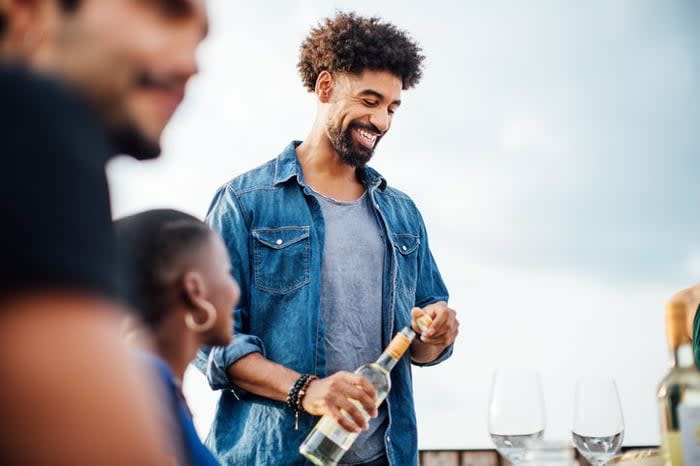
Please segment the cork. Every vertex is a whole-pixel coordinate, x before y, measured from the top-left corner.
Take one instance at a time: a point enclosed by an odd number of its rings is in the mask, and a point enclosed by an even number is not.
[[[432,319],[429,315],[425,314],[423,315],[417,319],[416,323],[422,333],[425,333],[429,328],[432,324]]]

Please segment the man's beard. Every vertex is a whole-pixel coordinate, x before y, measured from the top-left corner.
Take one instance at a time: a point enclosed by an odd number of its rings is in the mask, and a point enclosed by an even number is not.
[[[373,156],[374,150],[382,136],[380,131],[374,126],[356,122],[352,122],[345,131],[341,131],[336,128],[329,125],[328,130],[332,147],[339,156],[343,162],[356,168],[365,166]],[[353,138],[352,133],[353,129],[365,129],[378,135],[373,148],[368,148],[356,142]]]
[[[71,73],[71,70],[65,70],[58,76],[66,76],[73,86],[85,97],[95,110],[110,140],[115,155],[125,154],[133,157],[138,160],[145,160],[157,158],[161,152],[159,141],[148,137],[129,116],[124,104],[127,99],[127,94],[135,78],[132,77],[133,73],[122,72],[119,79],[115,81],[120,84],[108,83],[104,84],[106,79],[103,73],[89,73],[84,70],[80,73]]]
[[[129,155],[138,160],[149,160],[159,157],[161,150],[159,142],[153,140],[144,135],[142,131],[137,128],[135,124],[124,122],[125,123],[110,125],[108,130],[111,140],[117,154],[124,154]]]

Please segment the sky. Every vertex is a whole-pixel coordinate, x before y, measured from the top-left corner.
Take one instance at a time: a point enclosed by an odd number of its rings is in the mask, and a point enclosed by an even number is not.
[[[658,425],[655,391],[668,366],[662,315],[665,302],[674,291],[700,281],[700,183],[700,27],[700,4],[692,1],[602,0],[580,3],[561,1],[516,2],[494,1],[264,1],[210,0],[211,34],[199,51],[200,73],[189,85],[186,99],[164,133],[162,158],[148,163],[119,157],[108,168],[115,217],[154,207],[175,207],[203,217],[216,188],[233,177],[278,155],[291,139],[304,139],[316,114],[314,98],[304,90],[296,70],[299,45],[314,24],[338,10],[381,16],[409,32],[420,44],[427,58],[424,78],[414,90],[405,91],[391,131],[381,142],[371,164],[394,186],[411,195],[424,216],[433,252],[447,284],[461,324],[453,358],[440,366],[414,370],[420,448],[492,448],[486,425],[491,377],[495,368],[524,367],[537,369],[542,375],[547,424],[545,438],[569,439],[576,379],[593,374],[616,379],[625,418],[625,446],[658,444]],[[199,431],[205,436],[217,400],[198,373],[189,371],[185,385]]]

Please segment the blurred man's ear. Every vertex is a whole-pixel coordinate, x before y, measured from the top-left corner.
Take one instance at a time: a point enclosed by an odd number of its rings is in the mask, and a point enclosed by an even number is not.
[[[7,0],[0,0],[0,45],[4,38],[8,26],[7,9]]]
[[[0,13],[2,17],[0,29],[0,57],[23,61],[31,61],[48,39],[53,36],[60,17],[60,8],[55,0],[0,0]]]

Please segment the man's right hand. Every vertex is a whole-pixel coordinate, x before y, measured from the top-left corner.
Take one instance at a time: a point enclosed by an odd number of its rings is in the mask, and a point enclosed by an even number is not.
[[[342,371],[322,379],[315,379],[310,383],[302,400],[302,406],[306,412],[316,416],[330,415],[344,428],[350,432],[358,432],[368,429],[368,424],[361,411],[350,399],[357,400],[367,413],[372,417],[377,417],[377,409],[376,405],[377,397],[376,390],[364,376]],[[348,413],[350,420],[343,414]]]
[[[687,322],[686,327],[688,332],[688,336],[691,340],[693,338],[694,322],[696,312],[700,303],[700,283],[693,286],[682,290],[676,293],[670,298],[669,303],[680,302],[686,307],[687,313]]]

